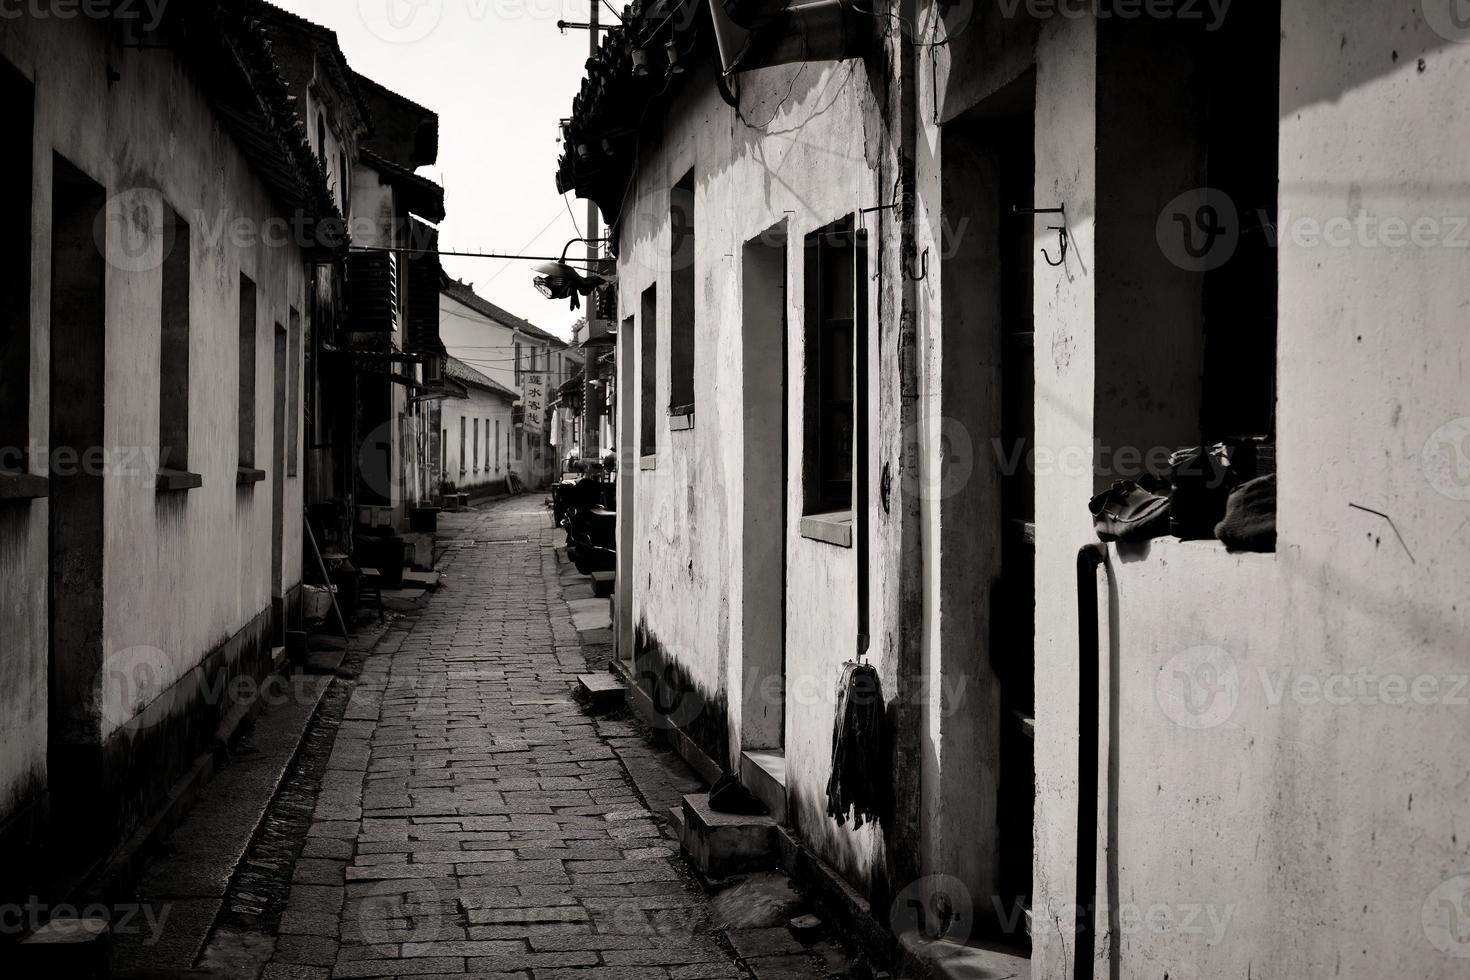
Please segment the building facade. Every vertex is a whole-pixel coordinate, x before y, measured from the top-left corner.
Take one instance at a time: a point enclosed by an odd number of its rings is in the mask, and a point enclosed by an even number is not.
[[[1295,974],[1452,976],[1466,919],[1455,919],[1470,856],[1456,824],[1470,793],[1448,756],[1415,748],[1451,744],[1463,727],[1467,588],[1465,279],[1466,133],[1444,123],[1470,72],[1470,45],[1434,4],[1284,1],[1216,12],[1171,8],[1128,19],[1093,10],[915,3],[888,19],[836,4],[729,23],[718,4],[649,8],[608,39],[573,108],[558,184],[600,204],[617,249],[619,510],[617,641],[632,677],[701,770],[734,773],[766,798],[814,862],[842,878],[909,954],[964,959],[985,939],[1023,958],[1032,977]],[[1274,552],[1232,553],[1214,539],[1099,546],[1086,502],[1114,482],[1164,470],[1173,450],[1226,440],[1272,462],[1279,490]],[[891,747],[889,813],[858,828],[827,809],[838,676],[857,658],[878,668]],[[723,49],[729,75],[703,67]]]
[[[6,142],[3,393],[4,461],[0,478],[0,615],[5,680],[0,725],[0,829],[5,895],[36,894],[40,870],[75,881],[148,816],[212,744],[232,705],[225,693],[233,679],[265,676],[300,595],[302,559],[301,383],[312,265],[333,257],[318,241],[319,226],[342,215],[293,107],[264,33],[240,3],[171,9],[154,24],[123,18],[21,18],[0,34],[0,65],[11,132]]]
[[[446,374],[449,382],[459,389],[441,404],[444,481],[458,492],[476,494],[501,494],[507,492],[507,476],[523,472],[515,457],[514,436],[515,406],[521,395],[452,356],[448,360]]]
[[[500,437],[507,473],[513,473],[527,489],[543,489],[560,473],[552,438],[553,424],[550,409],[558,388],[580,370],[581,355],[558,338],[475,294],[472,285],[445,277],[441,285],[440,308],[440,335],[449,354],[499,386],[516,392],[519,401],[513,418]],[[444,429],[450,442],[459,437],[452,429]],[[446,478],[453,483],[459,478],[451,467]]]

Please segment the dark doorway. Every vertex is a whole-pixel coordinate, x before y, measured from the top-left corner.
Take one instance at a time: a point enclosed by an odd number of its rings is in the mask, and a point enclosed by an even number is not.
[[[283,553],[285,508],[284,503],[288,424],[292,416],[289,400],[288,369],[288,334],[286,328],[277,323],[274,332],[273,395],[274,417],[271,465],[272,497],[272,566],[271,573],[274,622],[273,642],[277,647],[285,644],[285,613],[283,571]]]
[[[743,573],[741,746],[743,750],[781,750],[785,743],[786,592],[788,415],[787,404],[787,267],[784,224],[745,244],[742,253],[742,387],[744,399],[742,562]]]
[[[943,476],[954,485],[941,494],[942,522],[950,528],[941,545],[943,601],[954,611],[945,636],[944,673],[947,683],[966,682],[967,697],[959,717],[943,719],[947,741],[964,746],[969,772],[944,771],[939,789],[948,812],[970,814],[969,829],[951,816],[940,829],[943,859],[985,893],[986,901],[977,903],[977,931],[1020,951],[1030,946],[1024,914],[1031,906],[1034,790],[1034,478],[1030,457],[1034,442],[1033,279],[1039,237],[1059,216],[1034,214],[1034,73],[1027,72],[944,129],[942,150],[945,251],[942,282],[945,458],[956,454],[950,439],[969,440],[974,468]]]
[[[96,228],[106,205],[105,189],[59,155],[54,157],[50,325],[50,367],[49,632],[48,760],[53,812],[61,826],[82,823],[82,815],[93,811],[101,773],[101,719],[98,701],[99,675],[103,663],[104,475],[101,465],[104,429],[106,263]]]

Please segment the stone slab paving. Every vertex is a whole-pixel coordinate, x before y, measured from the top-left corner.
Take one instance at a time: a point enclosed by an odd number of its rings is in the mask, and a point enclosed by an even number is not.
[[[560,592],[550,517],[539,497],[510,500],[446,523],[461,531],[445,550],[443,586],[407,629],[391,631],[364,664],[329,762],[305,848],[298,864],[266,980],[448,976],[694,980],[743,976],[710,924],[709,903],[685,873],[675,846],[629,783],[617,754],[572,698],[577,674],[587,669],[576,629]]]

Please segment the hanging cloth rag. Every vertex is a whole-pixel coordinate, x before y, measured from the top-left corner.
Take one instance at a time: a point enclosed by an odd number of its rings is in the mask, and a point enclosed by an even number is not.
[[[855,828],[861,828],[866,821],[881,820],[886,813],[892,777],[886,734],[885,705],[878,671],[870,665],[850,662],[844,665],[837,692],[832,751],[832,770],[827,789],[827,814],[841,826],[846,823],[851,812]]]

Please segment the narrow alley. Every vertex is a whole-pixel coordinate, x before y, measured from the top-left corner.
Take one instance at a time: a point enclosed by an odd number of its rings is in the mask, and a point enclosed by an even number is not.
[[[561,0],[547,5],[438,0],[0,0],[0,588],[0,980],[434,980],[1023,980],[1470,977],[1470,779],[1457,751],[1470,727],[1470,0]]]
[[[423,976],[655,978],[741,977],[734,951],[744,949],[750,971],[761,977],[826,976],[822,956],[837,961],[833,946],[808,952],[780,928],[731,928],[691,876],[665,823],[654,817],[698,784],[671,752],[657,749],[620,717],[593,718],[574,697],[575,682],[588,666],[558,574],[557,544],[561,538],[539,495],[493,502],[476,512],[446,516],[439,536],[444,583],[421,608],[391,622],[365,656],[338,729],[275,936],[256,936],[253,956],[227,923],[218,927],[199,960],[205,976],[261,976],[268,979]],[[190,850],[190,836],[207,834],[208,795],[178,833],[176,849]],[[143,971],[160,964],[153,943],[143,940],[127,960]],[[748,925],[750,901],[743,901],[736,925]],[[242,889],[237,875],[226,903],[237,902]],[[624,765],[643,774],[636,787]]]

